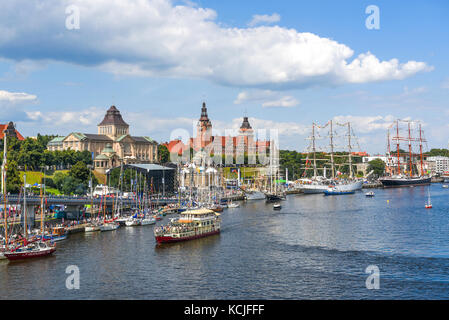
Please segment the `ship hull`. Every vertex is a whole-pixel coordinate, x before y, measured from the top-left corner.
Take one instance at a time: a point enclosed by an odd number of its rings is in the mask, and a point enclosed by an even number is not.
[[[187,237],[177,238],[179,237],[163,236],[155,236],[157,243],[172,243],[193,240],[210,236],[219,234],[221,230],[216,230],[214,231],[202,234]]]
[[[266,198],[265,194],[261,192],[255,191],[256,192],[248,193],[246,195],[246,199],[249,200],[264,200]]]
[[[305,194],[320,194],[324,193],[324,191],[328,189],[328,186],[326,185],[322,185],[324,186],[312,186],[314,187],[306,186],[300,187],[299,190],[303,192]]]
[[[12,261],[29,259],[34,258],[42,257],[50,255],[57,250],[54,248],[49,248],[51,249],[34,252],[30,252],[10,253],[4,253],[5,257],[9,260]]]
[[[412,186],[428,185],[432,182],[430,176],[429,178],[409,179],[398,179],[390,178],[380,179],[381,183],[383,184],[384,188],[407,187]]]

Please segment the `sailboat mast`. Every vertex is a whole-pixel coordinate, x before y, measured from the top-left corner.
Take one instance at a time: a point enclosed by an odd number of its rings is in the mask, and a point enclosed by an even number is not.
[[[335,171],[334,156],[334,152],[333,135],[333,120],[330,120],[330,141],[331,155],[330,153],[331,159],[331,173],[332,179],[335,179]]]
[[[44,213],[43,202],[44,204],[43,197],[43,190],[42,181],[41,179],[40,191],[41,207],[40,205],[41,213],[41,231],[42,239],[43,241],[44,231]]]
[[[412,174],[412,152],[411,135],[411,129],[410,122],[408,122],[408,135],[409,153],[409,175],[411,178]]]
[[[397,161],[398,175],[402,174],[401,173],[400,162],[400,147],[399,142],[400,144],[399,137],[399,120],[396,121],[396,125],[397,137],[396,135],[397,143]]]
[[[423,148],[422,141],[423,143],[422,137],[422,133],[421,124],[419,124],[419,132],[420,136],[419,140],[420,144],[420,173],[422,177],[423,175]]]
[[[6,214],[7,206],[6,190],[7,164],[7,136],[5,132],[4,137],[4,151],[2,167],[2,184],[3,190],[2,189],[3,194],[4,208],[3,212],[4,220],[5,242],[5,247],[8,248],[8,229],[7,212]]]
[[[388,128],[387,133],[387,163],[389,164],[388,169],[388,173],[391,174],[391,166],[390,168],[392,157],[391,159],[391,154],[390,137],[390,128]]]
[[[316,152],[315,135],[315,123],[313,123],[312,128],[312,143],[313,159],[313,163],[314,169],[313,167],[314,173],[314,177],[318,176],[317,175],[316,157]]]
[[[27,237],[27,215],[26,198],[26,175],[25,173],[23,177],[24,179],[24,193],[23,210],[23,214],[24,226],[23,224],[24,230],[24,234],[25,240]]]
[[[351,130],[350,123],[349,121],[347,125],[348,127],[348,149],[349,155],[348,159],[349,165],[349,174],[351,179],[353,178],[352,165],[352,155],[351,138]]]

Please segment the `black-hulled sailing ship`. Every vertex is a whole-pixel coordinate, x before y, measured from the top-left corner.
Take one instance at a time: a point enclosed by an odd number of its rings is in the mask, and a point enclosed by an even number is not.
[[[383,177],[379,179],[384,187],[403,187],[410,186],[429,185],[431,182],[431,177],[424,174],[423,155],[423,143],[427,141],[423,138],[423,131],[420,124],[418,125],[419,131],[418,137],[413,137],[412,132],[412,127],[415,122],[402,120],[396,120],[396,134],[390,139],[390,132],[391,126],[388,130],[388,139],[387,164],[386,168],[387,176]],[[400,122],[407,123],[407,136],[400,136]],[[408,152],[401,149],[400,142],[404,142],[408,143]],[[414,144],[419,144],[419,154],[414,153],[412,146]],[[397,150],[393,151],[391,150],[391,141],[395,144]]]

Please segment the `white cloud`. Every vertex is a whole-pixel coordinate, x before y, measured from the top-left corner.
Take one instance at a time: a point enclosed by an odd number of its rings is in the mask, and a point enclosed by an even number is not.
[[[348,115],[344,116],[340,115],[341,116],[336,116],[332,119],[337,123],[342,124],[350,122],[353,128],[356,132],[363,133],[369,133],[373,131],[380,130],[386,131],[393,123],[396,119],[393,115],[381,116],[356,116]]]
[[[300,102],[295,98],[291,96],[283,95],[279,92],[268,90],[251,90],[240,92],[237,97],[233,104],[256,103],[261,103],[262,107],[266,108],[271,107],[293,107],[299,105]]]
[[[48,112],[34,111],[25,111],[30,121],[40,122],[44,126],[50,124],[54,124],[55,128],[59,126],[62,128],[67,128],[67,125],[73,125],[73,128],[77,128],[81,129],[85,127],[96,125],[101,119],[104,112],[103,108],[92,107],[85,110],[75,111],[52,111]]]
[[[239,104],[257,102],[261,102],[271,98],[275,95],[275,92],[274,92],[270,90],[252,90],[248,91],[244,91],[239,93],[235,101],[234,100],[234,104]]]
[[[37,96],[35,95],[25,93],[21,92],[9,92],[4,90],[0,90],[0,101],[2,101],[10,103],[24,102],[29,101],[33,101],[37,100]]]
[[[262,105],[264,107],[293,107],[299,105],[299,101],[293,97],[291,96],[283,96],[283,97],[277,100],[264,102]]]
[[[217,20],[217,13],[211,9],[188,6],[174,5],[168,0],[97,0],[59,1],[17,0],[2,4],[0,15],[0,49],[4,58],[18,60],[53,60],[96,67],[119,76],[146,76],[199,78],[230,86],[274,88],[279,89],[298,88],[317,85],[330,86],[352,83],[361,83],[403,79],[420,72],[433,70],[426,63],[414,61],[400,62],[396,59],[381,61],[369,52],[354,56],[354,51],[345,44],[307,32],[302,32],[277,26],[264,26],[249,28],[223,27]],[[66,30],[64,22],[64,9],[69,3],[80,7],[81,20],[80,30]]]
[[[264,24],[272,24],[276,22],[279,22],[281,18],[279,14],[275,13],[271,14],[273,15],[253,15],[252,19],[248,24],[248,26],[253,27],[257,25]]]

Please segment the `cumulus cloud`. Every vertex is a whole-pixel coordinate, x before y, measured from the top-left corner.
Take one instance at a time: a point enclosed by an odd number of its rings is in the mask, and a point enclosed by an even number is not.
[[[0,51],[2,57],[16,61],[31,60],[60,61],[93,67],[122,76],[149,76],[195,78],[206,79],[221,84],[231,86],[277,88],[298,88],[316,85],[332,86],[350,83],[361,83],[403,79],[424,71],[433,70],[424,62],[413,61],[400,62],[394,58],[383,62],[370,52],[362,53],[354,57],[354,51],[345,44],[307,32],[302,32],[277,26],[262,26],[245,28],[223,27],[217,20],[217,13],[211,9],[191,6],[175,5],[169,0],[61,0],[17,0],[3,3],[0,13]],[[65,26],[65,8],[69,5],[77,5],[80,10],[80,30],[67,30]]]
[[[253,15],[252,19],[248,24],[248,26],[253,27],[257,25],[264,24],[270,24],[274,23],[279,22],[281,18],[279,14],[275,13],[271,14],[273,15]]]
[[[104,113],[104,109],[96,107],[92,107],[86,110],[72,111],[52,111],[48,112],[36,111],[25,111],[30,121],[34,121],[42,123],[43,125],[48,124],[60,125],[66,127],[67,124],[72,125],[76,128],[83,128],[83,127],[96,125],[101,119]]]
[[[0,90],[0,101],[4,102],[13,103],[30,101],[34,101],[37,100],[37,96],[35,95],[30,94],[21,92],[11,92],[3,90]]]

